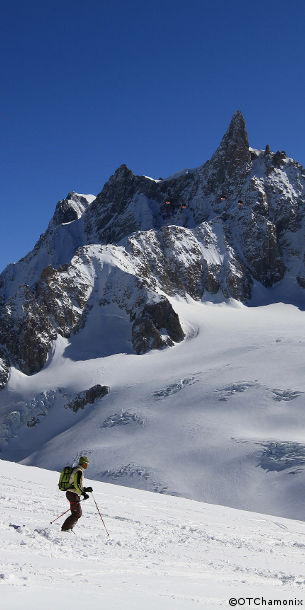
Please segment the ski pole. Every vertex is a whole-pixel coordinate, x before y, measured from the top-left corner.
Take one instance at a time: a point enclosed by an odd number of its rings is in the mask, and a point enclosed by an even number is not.
[[[52,524],[58,519],[67,513],[70,509],[70,508],[68,509],[63,513],[52,521],[49,523]]]
[[[102,521],[108,536],[109,536],[109,533],[108,532],[105,524],[99,509],[96,502],[94,497],[92,493],[91,491],[91,494],[94,501],[98,512]]]
[[[68,512],[69,512],[69,511],[71,507],[69,508],[63,513],[56,518],[52,521],[49,523],[52,524],[58,519],[64,515]],[[72,504],[72,505],[77,503],[78,502],[74,502],[70,504]]]

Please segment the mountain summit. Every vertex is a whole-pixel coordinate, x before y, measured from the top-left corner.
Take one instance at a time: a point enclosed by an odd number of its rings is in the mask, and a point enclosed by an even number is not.
[[[214,169],[215,173],[215,185],[220,186],[224,184],[228,180],[240,177],[245,173],[251,160],[251,154],[249,148],[248,136],[246,130],[246,125],[242,113],[238,110],[233,116],[228,129],[224,136],[220,145],[211,160],[211,165]]]
[[[116,170],[97,197],[78,195],[73,192],[57,204],[54,215],[46,231],[29,254],[16,264],[8,266],[0,276],[0,378],[2,388],[7,383],[10,363],[28,375],[39,371],[45,364],[53,341],[59,336],[68,337],[84,326],[98,291],[101,311],[106,304],[115,303],[126,313],[133,325],[132,338],[133,349],[138,353],[172,344],[183,339],[184,333],[169,298],[192,298],[199,301],[212,295],[225,300],[232,298],[249,305],[255,296],[256,284],[269,289],[287,276],[295,278],[295,292],[300,303],[304,304],[305,273],[304,208],[305,176],[303,168],[283,151],[253,150],[249,146],[245,122],[241,112],[237,111],[233,116],[228,129],[212,158],[197,169],[187,170],[165,180],[155,180],[142,176],[135,176],[125,164]],[[109,270],[99,275],[96,271],[97,267]]]

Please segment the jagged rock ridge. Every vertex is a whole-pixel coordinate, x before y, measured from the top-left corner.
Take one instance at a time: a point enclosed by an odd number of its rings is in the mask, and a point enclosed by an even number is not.
[[[250,149],[244,118],[238,110],[212,159],[195,170],[187,170],[164,180],[155,180],[142,176],[136,176],[124,164],[116,171],[96,198],[71,193],[57,204],[52,220],[32,251],[17,264],[8,266],[0,276],[0,388],[6,385],[11,364],[27,374],[37,373],[46,363],[51,345],[58,335],[68,338],[84,327],[93,307],[98,306],[101,310],[113,303],[128,315],[132,326],[131,340],[134,351],[139,354],[151,349],[158,349],[183,340],[184,334],[172,300],[177,296],[200,300],[208,294],[224,299],[233,298],[248,304],[251,300],[254,281],[269,289],[288,275],[294,277],[302,290],[305,286],[304,194],[305,176],[303,168],[283,151],[272,153],[269,146],[261,150]]]

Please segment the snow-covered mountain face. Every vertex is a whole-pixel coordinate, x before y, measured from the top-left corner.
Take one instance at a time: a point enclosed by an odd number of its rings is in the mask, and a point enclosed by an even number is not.
[[[225,354],[230,350],[221,313],[217,325],[210,309],[202,305],[199,319],[197,305],[213,302],[217,312],[224,312],[223,306],[249,312],[249,324],[253,322],[251,308],[282,301],[288,305],[285,312],[295,320],[294,306],[305,309],[304,169],[283,152],[272,153],[267,145],[263,151],[250,148],[243,115],[237,111],[219,147],[211,159],[199,168],[186,170],[164,179],[154,180],[144,176],[136,176],[124,165],[119,168],[96,197],[71,193],[57,204],[53,218],[32,251],[17,263],[6,268],[0,276],[0,439],[3,455],[10,459],[25,459],[35,451],[40,453],[29,462],[58,469],[45,446],[58,447],[55,437],[82,421],[82,416],[98,405],[111,409],[101,423],[104,436],[114,421],[123,430],[127,424],[141,428],[147,425],[137,395],[130,393],[130,383],[142,384],[141,374],[149,380],[148,364],[151,376],[158,375],[143,398],[144,402],[166,389],[164,400],[171,400],[171,389],[202,383],[208,370],[206,359],[212,358],[215,368],[213,340],[208,347],[204,340],[207,323],[215,330],[223,328]],[[271,381],[258,379],[260,368],[255,375],[256,362],[248,360],[249,370],[244,368],[244,379],[238,374],[202,387],[191,403],[194,408],[204,391],[214,405],[214,392],[221,392],[224,382],[228,388],[246,387],[254,406],[258,389],[274,400],[273,391],[301,402],[300,377],[289,376],[284,384],[283,369]],[[111,440],[112,460],[102,458],[107,467],[102,470],[96,465],[94,476],[102,480],[122,480],[127,484],[139,485],[137,469],[142,472],[143,462],[134,463],[130,454],[127,463],[119,446],[124,446],[122,433],[119,443]],[[188,496],[237,506],[227,498],[231,495],[213,495],[212,486],[207,496],[176,480],[165,486],[166,473],[151,453],[148,489],[165,489]],[[230,343],[247,358],[245,344],[239,342],[238,324],[227,314],[231,327]],[[269,429],[267,439],[250,427],[250,436],[269,446],[278,440]],[[285,449],[290,441],[303,442],[292,431],[280,439]],[[274,335],[280,335],[285,316],[275,316]],[[122,383],[114,372],[119,363],[128,370],[129,377],[122,375]],[[293,329],[294,342],[303,321],[302,312]],[[262,319],[260,337],[266,336],[266,317]],[[112,391],[120,386],[120,398],[113,402]],[[126,396],[129,404],[138,404],[134,410],[125,409]],[[190,343],[195,349],[198,367],[191,355]],[[156,350],[160,360],[146,360]],[[77,453],[71,436],[71,459]],[[256,345],[256,333],[247,339]],[[219,348],[217,358],[222,361],[224,356]],[[302,346],[297,346],[293,353],[295,358]],[[149,433],[144,444],[152,441]],[[184,441],[178,434],[181,449]],[[176,370],[171,366],[176,357]]]
[[[152,348],[160,348],[183,339],[182,329],[167,296],[201,300],[210,293],[220,300],[232,298],[248,304],[255,295],[253,279],[268,289],[288,276],[295,278],[301,288],[298,297],[302,302],[305,285],[304,195],[305,175],[303,168],[283,152],[271,153],[268,146],[262,151],[250,149],[243,116],[238,110],[233,117],[228,130],[211,160],[195,170],[187,170],[167,179],[154,180],[143,176],[137,177],[124,165],[117,170],[96,198],[70,193],[66,199],[58,203],[53,217],[45,234],[41,236],[33,251],[16,264],[8,266],[0,276],[1,313],[0,322],[0,371],[2,388],[7,381],[10,362],[28,375],[39,371],[46,362],[52,341],[59,335],[67,337],[85,323],[86,315],[97,295],[100,307],[114,302],[128,314],[133,323],[133,347],[137,354]]]

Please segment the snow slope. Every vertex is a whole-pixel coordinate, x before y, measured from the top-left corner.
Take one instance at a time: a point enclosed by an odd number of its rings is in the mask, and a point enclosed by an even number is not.
[[[109,535],[107,535],[92,498],[83,504],[83,516],[75,528],[76,535],[60,532],[63,517],[51,525],[50,521],[67,509],[67,503],[62,492],[56,491],[58,473],[11,463],[1,460],[1,515],[0,522],[1,564],[0,569],[1,609],[8,610],[23,608],[34,610],[72,607],[76,610],[88,607],[92,610],[157,610],[189,610],[198,608],[215,609],[228,607],[229,599],[236,598],[243,607],[287,606],[304,604],[305,566],[304,554],[305,528],[301,522],[231,509],[92,481],[95,499],[102,513]]]
[[[136,356],[130,347],[131,323],[123,311],[110,305],[103,317],[98,307],[91,309],[85,328],[68,339],[58,338],[48,364],[38,373],[29,377],[13,368],[8,384],[1,393],[3,407],[1,430],[2,458],[58,471],[85,453],[90,459],[90,474],[93,479],[196,500],[297,519],[304,519],[305,481],[304,343],[305,313],[292,305],[277,303],[260,307],[246,307],[233,300],[230,304],[171,300],[182,321],[186,339],[172,348]],[[98,383],[110,387],[110,394],[75,413],[66,406],[70,398]],[[30,422],[26,425],[14,420],[18,413]]]

